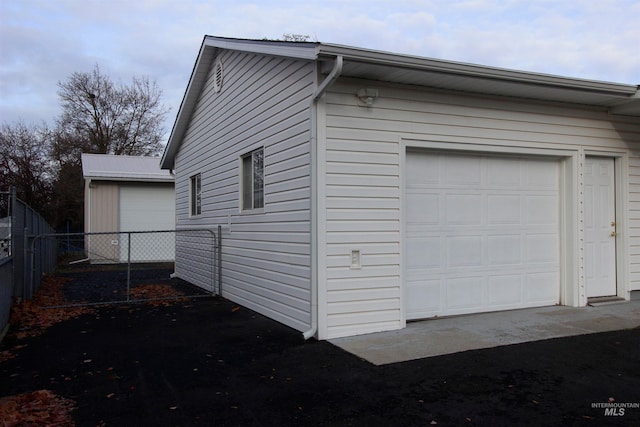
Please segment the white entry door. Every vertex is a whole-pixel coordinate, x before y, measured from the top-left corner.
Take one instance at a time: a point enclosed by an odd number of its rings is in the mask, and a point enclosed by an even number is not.
[[[407,320],[439,316],[551,305],[558,304],[560,287],[559,162],[555,159],[452,154],[408,150],[406,160],[405,203],[405,304]]]
[[[616,296],[616,261],[615,192],[614,159],[608,158],[587,157],[584,170],[585,204],[585,239],[586,253],[585,262],[587,297]]]

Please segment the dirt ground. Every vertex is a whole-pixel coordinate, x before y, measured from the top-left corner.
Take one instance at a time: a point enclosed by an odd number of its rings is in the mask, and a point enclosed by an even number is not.
[[[300,333],[221,298],[180,301],[166,306],[143,304],[104,306],[52,326],[39,336],[18,337],[10,333],[0,346],[7,356],[0,364],[0,398],[38,390],[48,390],[75,403],[73,418],[77,426],[427,426],[604,425],[640,425],[640,329],[565,338],[461,353],[376,367],[326,342],[304,341]],[[618,404],[607,416],[603,405],[609,403]],[[636,405],[622,409],[621,404]]]

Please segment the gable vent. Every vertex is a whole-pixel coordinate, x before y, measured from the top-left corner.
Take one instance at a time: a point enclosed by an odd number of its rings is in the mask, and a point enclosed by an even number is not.
[[[223,71],[222,62],[220,58],[218,58],[215,62],[213,67],[214,79],[213,83],[214,87],[214,89],[216,93],[221,91],[223,80]]]

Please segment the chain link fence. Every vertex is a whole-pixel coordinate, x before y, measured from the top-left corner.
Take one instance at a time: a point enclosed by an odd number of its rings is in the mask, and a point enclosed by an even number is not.
[[[59,259],[55,273],[57,285],[61,286],[62,297],[57,306],[78,306],[143,301],[157,301],[218,295],[220,291],[220,233],[206,229],[184,230],[40,234],[29,239],[32,254],[38,245],[54,245]],[[175,275],[175,249],[176,239],[198,249],[205,277],[202,285],[197,287]],[[37,269],[33,268],[30,281],[36,280]]]
[[[11,254],[11,228],[12,222],[10,213],[11,197],[11,193],[7,192],[0,192],[0,260],[8,258]]]
[[[42,243],[33,246],[31,253],[31,264],[29,265],[26,258],[28,234],[53,233],[53,228],[46,222],[44,218],[23,201],[18,198],[15,186],[6,191],[0,192],[0,340],[8,325],[9,316],[11,306],[14,300],[31,299],[39,285],[42,275],[51,272],[55,267],[55,261],[56,257],[55,248]],[[29,274],[28,269],[34,274]]]
[[[13,294],[13,260],[11,257],[11,218],[10,214],[11,194],[8,192],[0,192],[0,342],[7,327]]]

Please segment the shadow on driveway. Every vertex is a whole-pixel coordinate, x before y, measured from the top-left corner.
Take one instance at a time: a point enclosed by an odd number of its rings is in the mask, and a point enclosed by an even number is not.
[[[54,326],[41,336],[17,340],[8,336],[2,343],[2,350],[21,344],[14,358],[0,363],[0,397],[47,388],[78,403],[74,416],[78,426],[108,425],[113,426],[366,426],[485,425],[490,426],[539,425],[640,425],[640,328],[478,350],[381,366],[373,365],[326,342],[303,341],[300,333],[223,299],[205,299],[155,307],[147,305],[106,306]],[[612,399],[618,404],[632,404],[620,413],[620,405],[606,415],[603,405]]]

